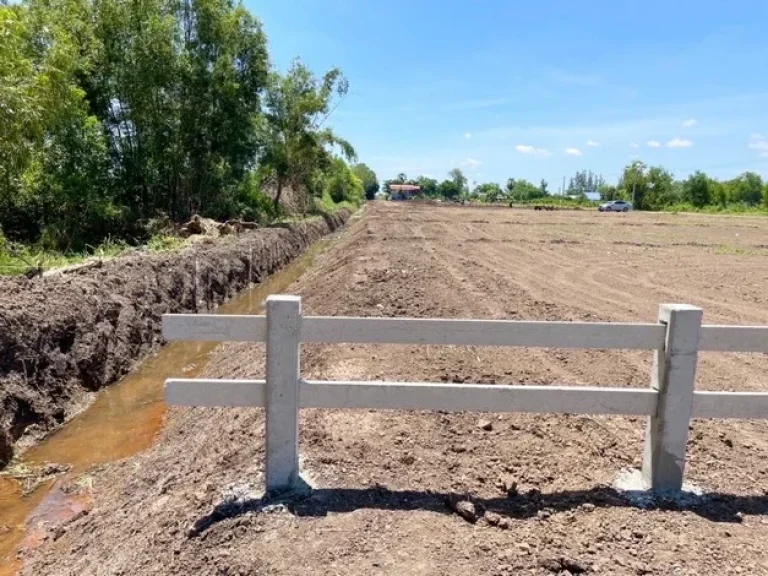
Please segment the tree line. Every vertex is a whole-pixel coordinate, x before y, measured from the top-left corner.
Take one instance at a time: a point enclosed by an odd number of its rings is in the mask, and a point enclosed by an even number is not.
[[[276,217],[288,189],[306,209],[345,202],[357,204],[378,190],[376,176],[366,165],[350,165],[357,159],[354,147],[331,129],[328,119],[350,86],[338,68],[317,76],[297,59],[284,74],[272,69],[261,21],[233,0],[24,0],[19,3],[0,2],[0,236],[53,248],[82,248],[110,236],[135,242],[145,238],[150,224],[157,220],[183,221],[195,213],[215,218],[267,219]]]
[[[768,182],[764,182],[758,173],[746,172],[730,180],[718,180],[698,171],[683,180],[676,180],[671,172],[660,166],[649,166],[639,161],[635,161],[624,168],[617,184],[608,184],[603,176],[588,170],[578,171],[570,178],[562,196],[552,195],[545,180],[541,180],[538,186],[524,179],[509,178],[504,187],[494,182],[481,183],[470,189],[466,176],[459,168],[450,171],[447,178],[441,182],[423,175],[411,180],[403,172],[394,179],[384,181],[383,192],[390,195],[390,184],[411,184],[420,186],[420,194],[429,199],[468,200],[491,203],[503,202],[522,203],[566,196],[586,202],[586,193],[599,193],[601,201],[622,199],[632,202],[634,207],[639,210],[690,209],[700,209],[704,208],[741,210],[746,209],[768,208]]]
[[[730,180],[720,180],[710,177],[701,171],[697,171],[684,180],[676,180],[670,172],[661,166],[649,166],[640,161],[634,161],[624,169],[616,185],[603,185],[599,190],[602,200],[621,199],[631,201],[636,209],[647,210],[660,210],[676,207],[684,209],[689,206],[697,209],[710,207],[721,209],[768,208],[768,186],[757,173],[748,171]]]

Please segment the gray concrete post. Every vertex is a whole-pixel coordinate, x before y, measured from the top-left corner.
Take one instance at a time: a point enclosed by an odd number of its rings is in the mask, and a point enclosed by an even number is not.
[[[657,414],[649,417],[647,422],[642,475],[645,486],[653,490],[678,490],[682,489],[688,431],[691,418],[700,330],[703,312],[699,307],[677,304],[662,304],[659,310],[659,321],[666,325],[667,329],[664,349],[655,351],[651,387],[659,391]]]
[[[299,413],[300,343],[301,303],[300,297],[292,296],[268,296],[266,303],[267,329],[266,356],[266,489],[269,494],[290,490],[296,486],[299,473],[298,440]]]

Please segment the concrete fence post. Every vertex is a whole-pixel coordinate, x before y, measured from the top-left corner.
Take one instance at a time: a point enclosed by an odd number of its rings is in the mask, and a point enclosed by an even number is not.
[[[701,308],[680,304],[662,304],[659,310],[659,321],[667,326],[665,348],[655,351],[651,386],[659,392],[657,412],[655,416],[650,416],[647,421],[642,475],[645,485],[652,490],[680,490],[682,486],[689,425],[691,419],[700,330],[703,312]]]
[[[295,488],[299,476],[298,439],[299,413],[300,343],[301,299],[295,296],[268,296],[266,303],[267,329],[266,356],[266,491],[273,494]]]

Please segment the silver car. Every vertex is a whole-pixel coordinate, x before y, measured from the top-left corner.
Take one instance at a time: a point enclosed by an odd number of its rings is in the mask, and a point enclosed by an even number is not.
[[[603,203],[598,208],[600,212],[627,212],[631,210],[633,206],[629,202],[621,200],[616,200]]]

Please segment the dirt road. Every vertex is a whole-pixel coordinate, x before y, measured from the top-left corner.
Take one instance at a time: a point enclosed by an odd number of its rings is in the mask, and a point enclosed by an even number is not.
[[[70,489],[89,493],[92,511],[61,528],[53,527],[45,545],[26,554],[25,574],[218,574],[417,575],[602,573],[607,574],[768,574],[768,430],[764,422],[694,421],[689,449],[688,479],[713,494],[683,507],[667,500],[649,509],[639,509],[610,487],[619,471],[641,463],[643,421],[630,418],[306,410],[302,415],[302,469],[320,487],[310,499],[262,512],[221,502],[244,497],[262,485],[263,417],[259,410],[173,409],[157,446],[143,454],[81,477]],[[682,302],[703,306],[707,323],[768,324],[768,219],[642,214],[609,214],[422,206],[403,204],[373,204],[290,290],[303,297],[304,312],[314,314],[580,320],[655,321],[659,302]],[[327,379],[389,379],[496,383],[579,384],[645,387],[649,382],[651,355],[643,352],[376,346],[306,346],[301,357],[305,376]],[[700,389],[768,390],[768,359],[765,355],[703,354],[697,384]],[[230,343],[216,350],[207,374],[214,377],[259,377],[265,368],[262,347]],[[473,524],[456,514],[451,503],[463,499],[473,502],[478,518]]]

